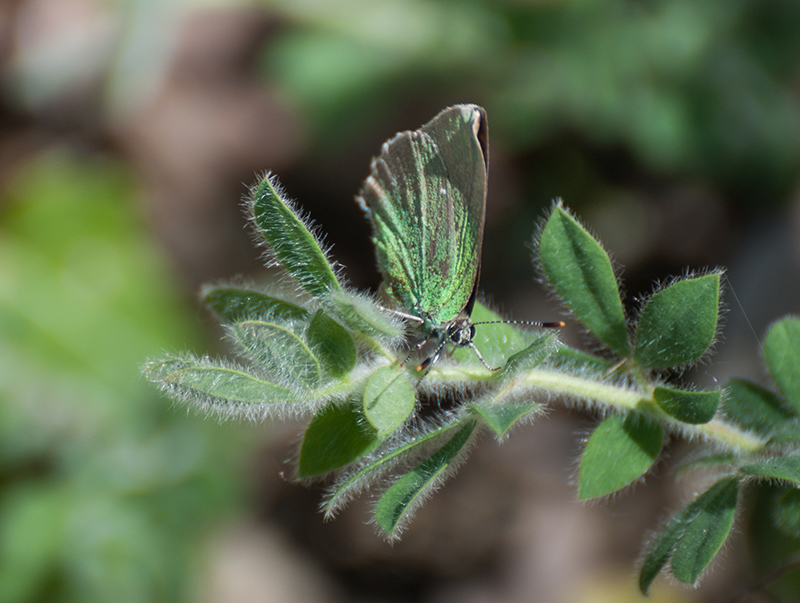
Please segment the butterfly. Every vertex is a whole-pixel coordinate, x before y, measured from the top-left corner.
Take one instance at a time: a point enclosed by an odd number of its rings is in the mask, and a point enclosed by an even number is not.
[[[383,144],[380,155],[373,159],[369,175],[356,198],[371,222],[379,270],[384,277],[382,288],[398,307],[392,312],[419,325],[422,337],[415,347],[419,349],[429,340],[435,341],[435,350],[416,369],[420,371],[434,364],[447,344],[471,347],[485,367],[492,370],[473,343],[476,323],[471,321],[479,279],[482,242],[484,230],[488,171],[488,128],[486,110],[474,104],[460,104],[446,108],[419,129],[399,133]],[[558,327],[564,323],[525,322],[539,327]]]

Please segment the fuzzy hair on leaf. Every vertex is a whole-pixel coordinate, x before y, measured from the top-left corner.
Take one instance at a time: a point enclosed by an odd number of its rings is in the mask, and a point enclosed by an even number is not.
[[[463,421],[461,426],[445,444],[415,468],[395,480],[376,500],[373,515],[378,533],[390,542],[397,541],[412,519],[418,509],[449,479],[455,474],[468,457],[482,430],[477,428],[477,421]],[[393,526],[381,525],[382,506],[395,489],[404,486],[404,482],[412,480],[417,471],[422,478],[420,487],[415,487],[411,499],[407,495],[401,496],[401,502],[394,507],[399,511],[394,512]],[[456,443],[457,450],[453,452],[446,450]],[[431,465],[433,472],[427,475],[428,469],[425,465]]]
[[[655,370],[664,369],[681,370],[699,363],[705,362],[713,353],[720,336],[725,307],[723,300],[723,290],[721,286],[724,275],[724,270],[717,268],[698,271],[685,270],[683,275],[673,277],[661,283],[657,283],[649,294],[640,298],[635,317],[634,349],[633,356],[638,359],[640,355],[647,354],[646,350],[651,347],[658,348],[663,335],[668,337],[670,333],[656,333],[650,336],[643,335],[643,323],[649,315],[648,309],[652,306],[652,302],[675,288],[690,285],[708,277],[716,277],[717,285],[717,294],[716,305],[714,309],[714,319],[713,332],[709,334],[703,350],[699,350],[684,359],[673,353],[680,361],[662,367],[656,366]],[[691,331],[696,332],[700,326],[688,325],[677,325],[678,326],[692,327]],[[688,316],[687,321],[693,318],[703,318],[700,316]],[[684,343],[687,338],[680,338]]]
[[[301,319],[306,317],[315,306],[314,300],[296,287],[296,282],[292,281],[290,286],[283,286],[278,282],[272,282],[266,287],[240,277],[229,280],[224,280],[203,284],[199,296],[201,301],[224,322],[231,323],[249,319],[271,320]]]
[[[267,418],[286,419],[308,416],[335,398],[329,392],[319,391],[317,397],[300,396],[292,390],[253,375],[248,368],[236,364],[207,357],[198,358],[190,354],[179,356],[169,356],[160,360],[147,362],[142,369],[144,376],[159,387],[170,398],[206,414],[216,415],[222,420],[238,418],[254,421],[261,421]]]
[[[377,449],[340,473],[328,488],[320,507],[324,513],[326,520],[332,518],[343,508],[362,493],[393,473],[399,478],[414,465],[433,453],[447,433],[459,427],[465,419],[466,415],[465,409],[461,408],[455,411],[444,412],[427,419],[420,419],[403,430],[395,433]]]
[[[274,174],[268,172],[250,190],[250,194],[245,200],[247,215],[254,228],[257,243],[266,249],[265,258],[268,264],[282,266],[311,296],[320,297],[330,291],[341,289],[339,267],[331,263],[329,251],[310,218],[303,213],[296,204],[287,197]]]
[[[407,323],[395,313],[381,305],[372,295],[347,288],[339,290],[331,290],[320,300],[322,305],[333,315],[338,317],[351,329],[375,341],[390,352],[398,351],[406,342]]]

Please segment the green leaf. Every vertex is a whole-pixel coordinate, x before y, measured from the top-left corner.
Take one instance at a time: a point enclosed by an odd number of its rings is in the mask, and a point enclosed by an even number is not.
[[[673,573],[682,582],[693,583],[707,566],[716,554],[726,538],[732,525],[738,493],[738,481],[734,478],[728,477],[717,482],[678,513],[665,527],[651,546],[643,562],[639,578],[639,586],[642,593],[646,594],[652,582],[671,556]]]
[[[410,518],[413,512],[422,501],[425,494],[431,491],[443,478],[448,469],[466,446],[475,428],[475,421],[468,421],[447,443],[421,464],[398,480],[385,492],[376,506],[375,517],[378,524],[388,537],[396,538],[403,526]]]
[[[317,414],[306,429],[301,447],[298,465],[298,478],[308,478],[323,475],[352,463],[356,461],[374,449],[380,441],[376,432],[365,420],[355,404],[330,405]]]
[[[274,175],[267,175],[252,191],[251,209],[254,221],[267,244],[271,249],[276,259],[297,281],[307,292],[316,297],[320,297],[331,291],[341,289],[331,265],[319,242],[309,229],[292,202],[285,198]]]
[[[364,414],[374,428],[382,435],[389,434],[399,427],[410,415],[414,409],[416,394],[414,387],[408,382],[405,370],[399,366],[386,366],[376,370],[367,380],[363,400]]]
[[[537,336],[531,344],[526,348],[512,355],[499,372],[498,378],[504,379],[508,379],[524,371],[538,366],[550,356],[558,350],[558,340],[555,333],[548,334]]]
[[[275,319],[280,320],[305,319],[308,313],[306,309],[291,303],[265,294],[261,292],[232,287],[215,287],[205,287],[202,294],[203,300],[215,313],[227,322],[232,323],[250,319]]]
[[[306,334],[309,345],[314,352],[327,373],[336,378],[344,377],[354,368],[357,358],[355,342],[345,328],[321,311],[316,311],[310,322]]]
[[[542,405],[535,403],[509,403],[495,404],[490,402],[471,404],[472,408],[494,432],[499,439],[506,435],[513,426],[523,418],[527,418],[542,411]]]
[[[769,329],[764,342],[763,351],[766,363],[773,378],[788,402],[794,410],[800,412],[800,319],[795,317],[786,317],[773,324]]]
[[[643,308],[636,331],[634,357],[641,366],[654,369],[670,368],[692,362],[700,358],[713,342],[716,333],[719,308],[719,297],[720,275],[715,273],[700,277],[681,280],[653,294]]]
[[[641,592],[646,595],[650,586],[672,555],[679,538],[683,532],[684,527],[680,514],[667,524],[651,545],[642,563],[639,576],[639,587]]]
[[[604,496],[616,491],[641,477],[652,465],[658,457],[663,443],[663,431],[660,425],[645,421],[635,414],[631,414],[625,417],[614,415],[604,420],[591,435],[580,460],[579,477],[579,498],[583,500]]]
[[[0,554],[3,561],[0,571],[0,600],[8,603],[42,600],[44,584],[48,582],[56,568],[63,567],[63,557],[74,545],[74,531],[76,496],[69,490],[80,487],[74,477],[71,484],[62,479],[36,479],[14,480],[7,483],[14,486],[4,488],[2,511],[0,515]]]
[[[208,360],[198,361],[178,359],[147,363],[144,368],[144,375],[172,396],[182,400],[196,402],[201,406],[225,403],[265,404],[293,402],[297,400],[297,393],[287,388],[255,377],[238,369],[216,365]]]
[[[232,333],[237,341],[255,361],[264,366],[270,373],[280,377],[283,382],[292,387],[313,389],[319,386],[321,381],[321,371],[320,362],[305,342],[290,329],[282,325],[263,321],[247,320],[233,325]]]
[[[654,398],[660,408],[674,418],[682,422],[692,424],[701,424],[709,422],[715,415],[721,401],[721,391],[715,391],[701,392],[681,390],[663,387],[656,387],[654,391]]]
[[[624,357],[629,354],[630,347],[625,318],[617,282],[610,258],[598,242],[559,204],[555,206],[540,236],[538,249],[541,266],[550,284],[575,315],[600,341],[617,354]]]
[[[739,470],[741,474],[755,476],[770,479],[777,479],[794,483],[795,484],[800,484],[800,456],[792,456],[788,455],[784,456],[770,458],[762,462],[742,466]]]
[[[359,492],[364,489],[388,471],[395,470],[399,463],[407,462],[411,459],[419,459],[427,457],[436,449],[447,434],[460,428],[463,423],[461,417],[449,415],[433,424],[423,424],[419,430],[415,430],[411,438],[401,436],[397,439],[383,442],[381,447],[377,449],[351,469],[345,471],[330,488],[325,497],[323,508],[327,518],[331,517]]]
[[[793,538],[800,538],[800,489],[796,488],[790,488],[785,491],[775,502],[773,515],[779,528],[785,533]]]
[[[770,391],[752,382],[741,379],[731,379],[727,385],[723,399],[723,409],[725,416],[745,429],[750,429],[761,434],[770,433],[781,427],[785,426],[787,422],[797,416],[783,401]]]
[[[405,326],[404,321],[382,307],[370,297],[345,290],[340,291],[332,291],[325,299],[326,305],[330,312],[340,318],[350,328],[366,335],[389,342],[405,336]]]
[[[672,556],[671,566],[674,576],[680,581],[691,585],[695,582],[717,554],[730,532],[733,523],[738,496],[739,484],[737,478],[729,477],[719,481],[702,494],[681,513],[680,520],[684,527]]]

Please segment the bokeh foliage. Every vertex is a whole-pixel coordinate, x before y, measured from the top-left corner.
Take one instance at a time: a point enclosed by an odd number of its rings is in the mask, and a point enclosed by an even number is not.
[[[119,160],[86,160],[84,151],[97,143],[96,134],[122,138],[113,103],[135,104],[141,90],[157,89],[178,33],[176,13],[208,2],[127,1],[100,3],[120,28],[105,57],[76,66],[82,79],[96,61],[105,68],[84,106],[61,103],[58,94],[77,79],[62,71],[35,71],[45,63],[20,64],[19,78],[3,78],[2,140],[25,125],[72,145],[69,155],[27,158],[11,146],[3,151],[27,164],[18,175],[4,161],[0,215],[0,600],[173,600],[180,597],[199,524],[230,508],[232,495],[241,485],[227,460],[241,432],[174,412],[138,379],[134,370],[145,357],[193,345],[196,308],[177,302],[163,256],[142,233],[143,223],[133,208],[139,177],[150,169],[106,147]],[[374,0],[260,0],[264,13],[278,23],[261,42],[259,71],[264,88],[278,91],[283,102],[309,125],[308,154],[324,165],[371,136],[378,140],[419,121],[405,118],[410,111],[424,117],[453,102],[480,102],[491,114],[493,144],[517,165],[524,204],[508,231],[527,241],[540,206],[559,194],[581,211],[611,190],[699,181],[735,210],[729,213],[746,224],[788,200],[796,185],[800,163],[800,106],[796,86],[800,53],[800,4],[793,0],[692,0],[566,2]],[[511,243],[504,261],[529,276],[529,258]],[[739,388],[758,399],[774,395],[747,382]],[[766,512],[756,516],[753,532],[769,545],[773,533],[756,529]],[[764,422],[788,409],[764,403]],[[366,176],[367,162],[347,168]],[[90,115],[90,133],[80,128]],[[346,189],[347,203],[357,187]]]
[[[264,51],[264,74],[306,110],[322,139],[333,148],[336,141],[379,123],[414,99],[443,98],[449,102],[465,102],[461,96],[485,106],[492,117],[492,134],[521,152],[565,135],[576,137],[584,147],[623,148],[633,162],[654,175],[706,177],[744,203],[778,202],[794,184],[800,163],[800,102],[793,87],[800,57],[800,42],[790,24],[800,22],[800,5],[790,0],[728,2],[724,0],[697,3],[690,0],[633,2],[623,0],[579,2],[401,2],[393,1],[329,3],[322,0],[299,3],[278,0],[268,3],[304,26],[285,30]]]
[[[44,154],[27,165],[5,192],[0,233],[0,457],[0,601],[129,601],[182,600],[187,576],[202,560],[202,543],[215,518],[235,505],[241,488],[237,474],[236,432],[176,413],[141,382],[136,369],[142,357],[197,340],[188,318],[194,314],[178,297],[160,252],[144,234],[142,218],[135,209],[136,184],[128,169],[116,162],[76,156],[66,151]]]

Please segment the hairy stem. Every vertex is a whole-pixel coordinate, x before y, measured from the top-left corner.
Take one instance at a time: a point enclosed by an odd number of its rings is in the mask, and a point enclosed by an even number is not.
[[[532,391],[552,397],[566,397],[579,404],[623,412],[636,411],[659,421],[672,431],[690,439],[702,438],[728,450],[743,453],[756,453],[764,449],[767,441],[718,417],[705,424],[690,424],[677,421],[662,410],[653,397],[654,385],[634,385],[612,382],[592,374],[580,375],[549,367],[536,367],[520,374],[514,378],[515,386],[529,386]],[[490,372],[474,367],[454,366],[440,367],[430,377],[431,382],[442,383],[464,381],[480,381],[492,377]]]

